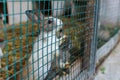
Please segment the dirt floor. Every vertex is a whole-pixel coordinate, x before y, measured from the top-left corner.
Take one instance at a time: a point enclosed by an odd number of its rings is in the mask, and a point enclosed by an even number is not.
[[[111,54],[100,67],[97,74],[96,75],[95,80],[120,80],[120,41],[119,43],[115,49],[111,52]]]

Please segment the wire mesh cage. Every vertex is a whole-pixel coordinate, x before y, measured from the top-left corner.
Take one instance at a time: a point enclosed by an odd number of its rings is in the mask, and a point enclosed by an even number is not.
[[[17,1],[18,0],[2,0],[4,1],[0,1],[0,14],[2,17],[1,16],[0,27],[0,79],[13,80],[68,80],[86,80],[92,75],[94,71],[96,43],[97,22],[98,0],[29,0],[25,1],[21,0]]]

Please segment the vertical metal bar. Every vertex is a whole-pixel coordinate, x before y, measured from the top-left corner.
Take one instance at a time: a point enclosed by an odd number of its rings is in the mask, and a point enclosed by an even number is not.
[[[22,59],[22,49],[23,51],[22,46],[23,48],[22,43],[22,13],[21,15],[22,11],[22,0],[20,0],[20,16],[19,14],[20,18],[20,38],[21,36],[20,45],[20,59]],[[20,67],[22,70],[22,60],[20,60]],[[21,79],[23,77],[21,72],[20,75]],[[15,31],[15,28],[14,29]],[[16,72],[17,72],[17,71],[16,70]]]
[[[118,9],[119,10],[118,13],[117,17],[118,15],[117,22],[117,26],[120,26],[120,22],[119,24],[120,20],[120,9],[119,11],[120,5],[120,0],[119,0],[119,1],[118,5],[119,3]]]
[[[91,52],[91,57],[90,61],[91,59],[90,64],[91,64],[90,69],[90,73],[92,73],[92,76],[95,72],[95,66],[96,60],[95,62],[96,58],[97,44],[97,38],[98,26],[98,22],[99,18],[98,20],[99,14],[99,0],[95,0],[95,5],[94,12],[95,10],[94,15],[95,13],[94,18],[94,30],[92,43],[92,47],[91,51],[92,53]]]
[[[27,60],[26,62],[27,66],[25,67],[27,70],[27,74],[29,71],[29,65],[28,67],[29,61]],[[29,22],[27,20],[26,24],[27,22],[26,27],[26,33],[28,33],[28,28]],[[31,74],[29,75],[28,73],[25,77],[25,79],[28,79],[29,80],[29,76],[33,75]],[[28,7],[29,3],[29,0],[27,3],[27,9],[29,9],[29,5]],[[26,36],[26,44],[28,41],[27,42],[28,36]],[[24,70],[23,68],[22,72]],[[27,56],[28,58],[28,53]],[[30,64],[30,66],[31,66],[31,65]]]
[[[6,60],[6,64],[7,66],[5,67],[6,71],[5,75],[6,73],[6,78],[9,78],[8,68],[8,47],[5,49],[6,51],[5,55],[6,54],[5,56]],[[8,14],[6,14],[6,7],[7,3],[6,5],[7,1],[5,0],[2,1],[3,5],[3,11],[4,17],[8,16]],[[6,19],[5,17],[5,21],[3,25],[4,25],[3,31],[4,29],[4,34],[5,36],[4,37],[6,41],[7,39],[7,35],[6,32],[7,34],[6,30],[7,32],[6,28],[7,30],[6,23]],[[8,42],[7,40],[6,42],[5,44],[9,43]]]
[[[17,3],[13,0],[12,1],[12,17],[13,15],[12,19],[13,23],[12,21],[12,28],[11,26],[13,36],[12,34],[12,37],[14,37],[14,30],[15,26],[14,28],[15,24],[15,21],[14,23],[15,19],[16,18],[14,18],[16,14],[15,11],[14,6],[15,8],[15,3]],[[16,80],[17,78],[15,74],[17,72],[16,69],[16,60],[14,55],[14,62],[13,60],[14,66],[14,74],[13,79]],[[13,42],[12,44],[15,49],[15,44]],[[12,55],[16,54],[15,53],[15,51],[11,51],[13,52]]]
[[[100,0],[99,3],[99,13],[98,26],[98,32],[99,32],[101,24],[101,20],[102,12],[102,0]]]

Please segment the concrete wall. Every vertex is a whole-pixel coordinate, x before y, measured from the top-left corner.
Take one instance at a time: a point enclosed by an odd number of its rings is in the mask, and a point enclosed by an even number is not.
[[[27,20],[27,18],[25,14],[25,11],[28,9],[32,9],[32,3],[30,2],[7,2],[8,9],[9,19],[9,24],[11,24],[23,22]]]
[[[30,9],[32,9],[32,2],[26,2],[28,1],[24,2],[25,1],[21,2],[17,2],[19,1],[11,2],[13,1],[7,3],[8,9],[9,19],[8,17],[9,21],[9,24],[17,23],[26,21],[27,19],[26,15],[24,14],[25,10]],[[56,16],[54,17],[59,16],[63,14],[64,2],[65,1],[51,1],[52,7],[51,5],[52,11],[53,16]]]
[[[101,5],[100,9],[101,7],[100,14],[101,16],[100,17],[101,21],[100,19],[101,23],[101,24],[106,25],[112,25],[112,26],[116,25],[119,17],[120,1],[120,0],[101,0]]]
[[[101,14],[100,19],[100,23],[106,25],[107,23],[107,25],[109,24],[112,25],[110,24],[115,25],[117,23],[118,19],[119,11],[119,7],[120,7],[119,5],[120,1],[118,0],[113,1],[115,0],[101,0],[101,7],[100,7],[101,9],[100,14],[101,12],[100,16]],[[25,21],[27,20],[27,18],[24,13],[26,11],[24,10],[31,9],[32,9],[32,2],[9,2],[7,3],[8,9],[8,14],[10,14],[9,16],[9,24],[18,23],[21,21]],[[52,10],[53,8],[52,12],[53,16],[58,16],[63,14],[64,2],[65,1],[54,1],[54,0],[51,2],[52,6]],[[12,15],[11,14],[14,14],[14,16]],[[13,6],[14,4],[14,8]],[[23,14],[20,14],[21,13]],[[21,17],[21,20],[20,19]]]
[[[101,1],[100,4],[101,2],[100,7],[100,15],[99,20],[100,18],[99,23],[99,27],[100,29],[100,25],[107,25],[105,26],[109,27],[107,26],[114,27],[120,23],[119,21],[120,17],[120,12],[119,14],[120,10],[120,0],[99,0]],[[108,55],[111,50],[115,47],[120,38],[120,31],[115,35],[107,42],[100,48],[97,50],[96,57],[96,65],[100,64],[101,62],[105,57],[106,56]]]

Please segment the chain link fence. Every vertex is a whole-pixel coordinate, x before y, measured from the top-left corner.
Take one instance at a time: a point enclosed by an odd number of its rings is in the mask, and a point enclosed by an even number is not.
[[[26,0],[2,0],[4,1],[0,1],[0,15],[3,17],[0,17],[0,80],[85,80],[93,78],[93,74],[95,71],[95,58],[97,38],[98,15],[99,9],[99,0]]]

